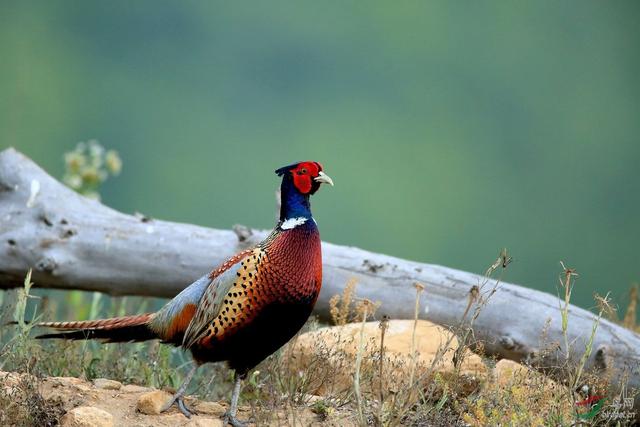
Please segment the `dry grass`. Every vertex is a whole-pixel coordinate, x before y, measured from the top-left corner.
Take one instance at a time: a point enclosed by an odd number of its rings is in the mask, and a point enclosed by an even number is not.
[[[28,375],[17,375],[9,374],[0,379],[0,425],[25,426],[56,426],[63,412],[60,403],[47,401],[43,398],[39,390],[39,383],[38,378],[31,374],[41,355],[39,346],[29,336],[31,327],[24,319],[27,302],[30,297],[31,279],[31,270],[25,278],[23,289],[18,292],[15,312],[17,319],[17,333],[0,349],[0,368],[8,368]]]
[[[45,427],[57,425],[60,417],[64,414],[61,402],[48,401],[43,398],[39,390],[39,382],[37,378],[31,375],[19,375],[5,374],[0,380],[1,387],[0,388],[0,425],[7,426],[41,426]]]
[[[301,425],[300,411],[305,410],[327,425],[364,425],[387,426],[412,425],[570,425],[579,421],[584,410],[576,409],[575,402],[584,398],[583,390],[613,399],[620,391],[610,389],[607,379],[584,370],[585,362],[592,350],[589,339],[586,348],[578,348],[567,338],[561,347],[563,364],[554,368],[568,381],[554,382],[533,369],[522,369],[505,378],[471,378],[460,371],[469,348],[477,351],[482,348],[474,341],[473,324],[494,293],[509,260],[504,251],[487,271],[484,281],[470,291],[467,311],[449,338],[440,345],[431,363],[421,363],[415,350],[415,337],[418,314],[416,309],[410,357],[399,357],[386,351],[385,340],[389,318],[380,319],[379,338],[375,342],[360,335],[315,341],[311,357],[301,365],[291,350],[296,345],[297,337],[286,347],[263,362],[249,378],[242,394],[242,402],[251,405],[254,421],[259,425]],[[181,370],[173,367],[185,365],[189,360],[179,351],[157,343],[100,345],[92,342],[64,342],[42,343],[29,338],[31,326],[23,321],[30,298],[30,280],[27,276],[24,290],[19,291],[15,311],[17,324],[14,334],[0,348],[0,369],[30,373],[18,382],[8,378],[0,379],[0,425],[55,425],[61,414],[59,402],[46,402],[38,391],[38,376],[81,376],[87,379],[102,377],[159,387],[175,387],[181,380]],[[331,311],[335,325],[343,325],[356,320],[362,329],[375,312],[378,304],[356,298],[356,281],[350,281],[342,295],[331,298]],[[191,391],[207,399],[226,399],[230,390],[231,374],[224,366],[214,365],[200,370]],[[559,310],[568,321],[567,309],[574,283],[575,271],[563,267],[561,282],[562,296]],[[630,305],[624,317],[624,324],[634,330],[637,290],[634,286]],[[446,355],[455,350],[454,372],[440,373],[438,368]],[[558,343],[547,343],[539,357],[556,354]],[[599,318],[607,314],[608,299],[600,298]],[[416,288],[416,308],[421,298],[430,298],[417,283]],[[601,415],[588,420],[587,424],[608,423],[612,421]],[[313,319],[305,326],[304,331],[318,330],[319,323]],[[596,320],[591,333],[592,339],[600,323]],[[487,366],[496,363],[487,359]]]

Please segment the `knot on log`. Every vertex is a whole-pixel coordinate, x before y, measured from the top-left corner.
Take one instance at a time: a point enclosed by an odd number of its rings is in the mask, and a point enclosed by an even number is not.
[[[36,262],[36,270],[48,273],[53,273],[57,267],[57,264],[55,260],[49,257],[45,257],[43,258],[42,258]]]
[[[239,241],[240,242],[244,242],[250,238],[253,235],[253,231],[249,227],[242,225],[238,224],[234,224],[232,228],[237,237]]]
[[[42,221],[47,227],[52,227],[53,225],[53,221],[52,221],[44,210],[43,210],[39,213],[38,218],[38,219]]]
[[[11,186],[4,182],[5,181],[0,180],[0,193],[5,192],[9,192],[14,190],[14,187]]]
[[[60,236],[61,239],[67,239],[76,235],[77,235],[77,230],[73,228],[66,228],[68,229],[63,229]]]
[[[536,366],[540,367],[544,366],[544,362],[545,356],[544,352],[541,352],[537,349],[531,349],[526,353],[526,357],[523,359],[527,365]]]
[[[386,266],[383,264],[377,264],[373,262],[368,259],[364,259],[362,265],[364,267],[370,272],[372,273],[376,273],[384,268]]]
[[[509,351],[511,351],[515,349],[517,344],[515,340],[511,337],[507,335],[502,335],[499,340],[499,344],[505,349]]]
[[[134,217],[140,220],[140,222],[144,223],[151,222],[153,219],[149,216],[143,214],[139,212],[135,212],[134,215]]]
[[[596,349],[594,360],[594,364],[597,369],[606,370],[608,365],[608,358],[609,348],[606,344],[602,344]]]

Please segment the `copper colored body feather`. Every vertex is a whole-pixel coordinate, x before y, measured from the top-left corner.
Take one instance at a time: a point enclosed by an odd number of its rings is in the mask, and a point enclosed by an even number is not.
[[[185,334],[183,345],[190,349],[195,359],[201,362],[227,360],[230,366],[242,375],[288,341],[303,326],[310,314],[320,291],[322,273],[321,268],[320,237],[314,222],[308,226],[304,225],[288,231],[276,230],[269,239],[243,257],[226,271],[235,276],[232,285],[223,297],[219,297],[215,289],[210,296],[205,295]]]

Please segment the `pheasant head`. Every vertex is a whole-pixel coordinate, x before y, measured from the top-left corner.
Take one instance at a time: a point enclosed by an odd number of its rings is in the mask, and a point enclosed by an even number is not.
[[[307,219],[312,217],[310,209],[309,197],[318,191],[318,190],[323,183],[333,186],[333,181],[328,175],[324,173],[322,165],[318,162],[309,161],[305,161],[286,166],[278,169],[274,172],[282,177],[281,190],[281,199],[280,220],[284,221],[296,218],[303,218]]]

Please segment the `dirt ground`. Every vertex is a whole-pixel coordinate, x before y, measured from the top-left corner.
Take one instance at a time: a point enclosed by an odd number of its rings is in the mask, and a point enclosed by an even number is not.
[[[188,420],[175,406],[165,413],[157,414],[157,410],[170,394],[166,392],[136,385],[124,385],[116,381],[100,379],[90,382],[72,377],[49,377],[37,381],[39,393],[50,404],[54,404],[63,415],[59,422],[62,427],[86,427],[90,426],[103,427],[216,427],[223,426],[222,415],[228,406],[227,402],[206,402],[190,397],[186,399],[187,405],[198,413]],[[249,425],[283,426],[287,425],[306,426],[346,426],[355,425],[348,417],[335,412],[329,419],[323,419],[309,408],[297,408],[286,411],[275,411],[269,414],[270,421],[251,422],[254,415],[249,407],[240,407],[238,419],[249,421]],[[0,372],[0,387],[4,388],[5,395],[18,392],[12,389],[18,387],[22,376],[15,373]]]

